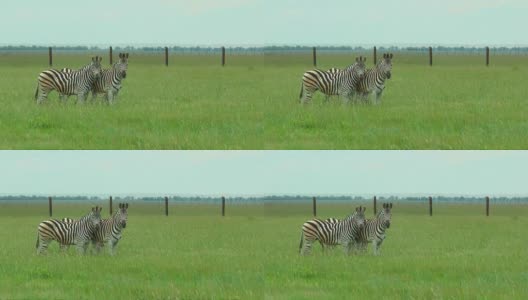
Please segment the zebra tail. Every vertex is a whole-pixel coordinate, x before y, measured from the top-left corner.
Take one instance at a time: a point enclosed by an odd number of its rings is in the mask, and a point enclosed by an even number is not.
[[[301,99],[303,96],[304,85],[305,84],[301,83],[301,87],[299,99]]]
[[[39,234],[37,233],[36,248],[38,248],[39,244]]]
[[[39,83],[37,83],[37,85],[35,93],[35,100],[37,100],[39,89]]]
[[[300,254],[303,244],[303,239],[304,235],[302,230],[301,232],[301,236],[299,248],[299,252]]]

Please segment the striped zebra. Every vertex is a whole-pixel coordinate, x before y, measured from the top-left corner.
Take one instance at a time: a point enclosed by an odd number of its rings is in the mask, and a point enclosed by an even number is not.
[[[346,98],[349,100],[355,95],[358,83],[365,72],[365,64],[366,58],[361,57],[356,58],[356,62],[343,70],[333,68],[328,71],[324,71],[316,69],[308,71],[303,74],[300,95],[300,102],[305,103],[309,102],[316,91],[319,90],[326,96],[324,101],[327,101],[330,96],[335,95]]]
[[[46,252],[48,245],[51,241],[56,240],[61,245],[75,245],[79,252],[80,253],[84,254],[89,243],[96,228],[101,223],[101,217],[100,213],[102,209],[96,205],[89,214],[76,221],[69,223],[53,219],[44,221],[39,224],[36,244],[37,254],[42,254]]]
[[[128,213],[127,211],[128,207],[128,203],[119,203],[119,209],[113,215],[111,218],[102,220],[100,224],[96,229],[92,241],[95,247],[97,253],[99,253],[103,247],[105,243],[108,243],[109,251],[112,256],[115,248],[122,236],[122,232],[125,227],[126,229]]]
[[[369,242],[373,242],[374,255],[379,255],[379,249],[384,240],[386,236],[385,233],[386,229],[390,227],[391,219],[391,215],[392,203],[383,203],[383,208],[377,215],[375,219],[370,219],[366,220],[365,225],[360,230],[356,240],[356,246],[359,250],[366,251]]]
[[[35,98],[38,104],[47,99],[48,94],[53,90],[57,90],[60,94],[60,98],[63,102],[70,95],[77,95],[78,101],[82,103],[91,89],[96,80],[100,75],[101,69],[100,62],[103,59],[97,56],[92,58],[92,62],[84,67],[78,70],[70,72],[64,72],[53,69],[44,71],[39,74],[37,88],[35,94]]]
[[[358,232],[364,224],[365,220],[364,212],[366,208],[361,206],[354,211],[354,213],[343,220],[339,220],[335,223],[316,219],[305,222],[302,227],[299,249],[301,255],[309,254],[313,243],[317,240],[322,245],[324,250],[324,245],[330,246],[337,245],[343,245],[343,248],[346,254],[349,254],[352,247],[355,243],[356,238]]]
[[[113,103],[114,99],[116,99],[119,92],[121,88],[121,84],[122,80],[126,78],[127,74],[128,62],[128,53],[119,53],[119,61],[113,64],[111,69],[104,69],[101,71],[101,75],[95,82],[92,88],[92,100],[95,100],[97,98],[97,94],[104,94],[107,101],[111,104]],[[73,72],[73,70],[69,68],[64,68],[60,71],[67,73]]]
[[[384,54],[382,58],[373,69],[370,69],[365,72],[358,85],[358,94],[364,102],[368,102],[369,95],[375,93],[375,104],[380,103],[382,94],[385,87],[385,80],[391,78],[392,65],[392,61],[393,54],[391,53],[389,54]]]

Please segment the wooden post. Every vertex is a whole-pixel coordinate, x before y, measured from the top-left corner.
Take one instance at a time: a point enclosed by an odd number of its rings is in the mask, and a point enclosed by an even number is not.
[[[110,46],[109,51],[109,62],[111,66],[113,63],[113,51],[112,46]]]
[[[431,217],[433,212],[432,209],[432,197],[429,197],[429,214]]]
[[[168,216],[168,198],[166,195],[165,200],[165,215]]]
[[[49,62],[49,66],[52,67],[52,47],[50,47],[48,48]]]
[[[316,47],[313,47],[312,51],[313,53],[313,64],[315,68],[317,65],[317,60]]]
[[[429,64],[431,67],[433,63],[432,48],[433,47],[429,47]]]
[[[111,216],[113,212],[113,206],[112,201],[113,199],[111,195],[109,198],[109,212]]]
[[[49,216],[52,217],[52,197],[50,197],[52,196],[48,197],[49,211]]]
[[[377,63],[377,51],[376,46],[374,46],[373,51],[373,64],[376,65]]]
[[[489,216],[489,196],[486,196],[486,216]]]
[[[225,198],[226,197],[222,196],[222,216],[225,216]]]
[[[489,47],[486,47],[486,66],[489,66]]]
[[[221,56],[222,54],[221,61],[223,67],[225,64],[225,47],[222,47],[221,49],[222,53]]]
[[[377,199],[376,196],[374,196],[373,201],[373,207],[374,215],[378,214],[377,213],[377,202],[376,204]]]
[[[313,216],[315,217],[317,216],[316,201],[316,197],[314,197],[312,198],[313,204]]]
[[[165,47],[165,65],[168,66],[168,47]]]

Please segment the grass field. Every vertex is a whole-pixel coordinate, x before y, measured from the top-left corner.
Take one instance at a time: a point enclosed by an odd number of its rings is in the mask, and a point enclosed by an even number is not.
[[[393,76],[387,83],[382,104],[378,106],[364,105],[345,105],[338,101],[324,104],[320,93],[310,105],[300,106],[298,101],[302,72],[312,68],[310,55],[231,56],[227,58],[227,65],[221,68],[219,56],[170,56],[170,67],[163,66],[163,56],[131,54],[128,74],[118,104],[111,107],[99,104],[77,105],[73,96],[67,105],[59,105],[57,93],[53,93],[47,105],[37,106],[33,100],[38,73],[48,67],[46,54],[4,54],[0,55],[0,149],[524,149],[528,148],[528,102],[526,98],[528,91],[528,56],[492,56],[490,67],[484,67],[484,56],[435,56],[434,67],[429,67],[425,56],[394,55]],[[54,67],[79,67],[89,62],[89,55],[58,54],[54,58]],[[351,63],[356,55],[318,55],[319,68],[343,67]],[[368,68],[373,65],[369,57]]]
[[[396,299],[452,298],[463,299],[526,299],[528,295],[528,241],[524,230],[528,225],[528,205],[493,205],[490,218],[484,216],[483,205],[436,205],[434,217],[426,216],[426,205],[395,204],[391,226],[379,257],[368,254],[345,257],[340,248],[323,255],[318,246],[311,257],[299,257],[298,248],[301,223],[310,218],[310,205],[235,206],[228,207],[226,218],[220,217],[218,206],[171,206],[171,216],[161,216],[162,209],[157,205],[143,206],[135,204],[130,205],[128,224],[116,256],[77,256],[72,248],[67,254],[59,253],[57,245],[51,246],[47,257],[35,256],[36,227],[47,212],[45,205],[0,205],[0,236],[4,237],[0,252],[0,299],[36,299],[43,298],[66,299],[98,298],[127,299],[133,298],[150,299],[369,299],[377,298]],[[319,205],[320,217],[343,217],[345,211],[353,209],[351,205]],[[55,209],[57,217],[82,215],[90,207],[63,205]],[[368,205],[367,216],[373,211]]]

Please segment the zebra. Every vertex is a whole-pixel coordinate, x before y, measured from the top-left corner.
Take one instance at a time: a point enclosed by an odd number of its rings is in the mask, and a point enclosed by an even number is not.
[[[326,95],[325,100],[326,102],[331,95],[337,95],[341,97],[345,97],[349,100],[353,97],[356,92],[358,82],[359,82],[365,71],[365,64],[366,58],[360,57],[356,58],[356,62],[343,70],[333,68],[328,71],[317,70],[312,70],[308,71],[303,74],[300,94],[299,98],[301,103],[306,103],[310,101],[314,93],[319,90]]]
[[[92,88],[92,100],[95,100],[97,98],[97,94],[105,94],[105,98],[111,105],[113,101],[117,96],[121,88],[121,81],[126,78],[127,74],[128,62],[128,53],[119,53],[119,61],[112,65],[112,68],[108,69],[104,69],[101,71],[101,75],[95,82]],[[69,68],[64,68],[60,71],[67,73],[73,72],[73,70]]]
[[[125,227],[126,229],[128,213],[127,211],[128,207],[128,203],[119,203],[119,210],[116,211],[111,218],[102,220],[100,224],[96,229],[92,238],[92,242],[96,250],[96,253],[100,253],[101,248],[104,246],[104,243],[108,243],[111,256],[114,254],[114,249],[122,236],[122,231]]]
[[[349,254],[352,247],[356,240],[356,236],[358,232],[364,224],[365,220],[364,212],[366,208],[361,206],[356,208],[355,212],[343,220],[334,223],[316,219],[305,222],[302,227],[299,249],[301,255],[309,254],[311,249],[312,243],[317,240],[323,245],[343,245],[343,248],[346,254]]]
[[[358,84],[358,94],[363,101],[367,102],[370,94],[373,93],[375,94],[375,105],[381,102],[381,98],[385,85],[385,80],[391,78],[392,61],[393,53],[388,53],[390,54],[385,53],[380,61],[376,65],[373,69],[370,69],[365,72]]]
[[[392,203],[383,203],[383,208],[377,215],[375,219],[367,219],[364,226],[359,230],[359,233],[356,239],[356,246],[359,250],[366,251],[369,242],[373,242],[374,255],[379,255],[379,249],[384,240],[386,236],[385,233],[386,229],[390,227],[391,219],[391,215]]]
[[[44,221],[39,224],[36,244],[37,254],[42,254],[46,252],[49,243],[55,239],[60,245],[76,245],[78,252],[84,254],[89,243],[96,228],[101,222],[101,217],[100,213],[102,209],[96,205],[89,214],[76,221],[69,223],[53,219]]]
[[[101,67],[100,62],[103,59],[97,56],[92,58],[92,62],[79,70],[70,72],[64,72],[53,69],[44,71],[39,74],[37,86],[35,94],[35,99],[38,104],[47,99],[48,94],[54,89],[58,91],[60,95],[60,100],[65,101],[68,95],[77,95],[78,101],[82,103],[89,92],[92,88],[93,84],[101,74]]]

